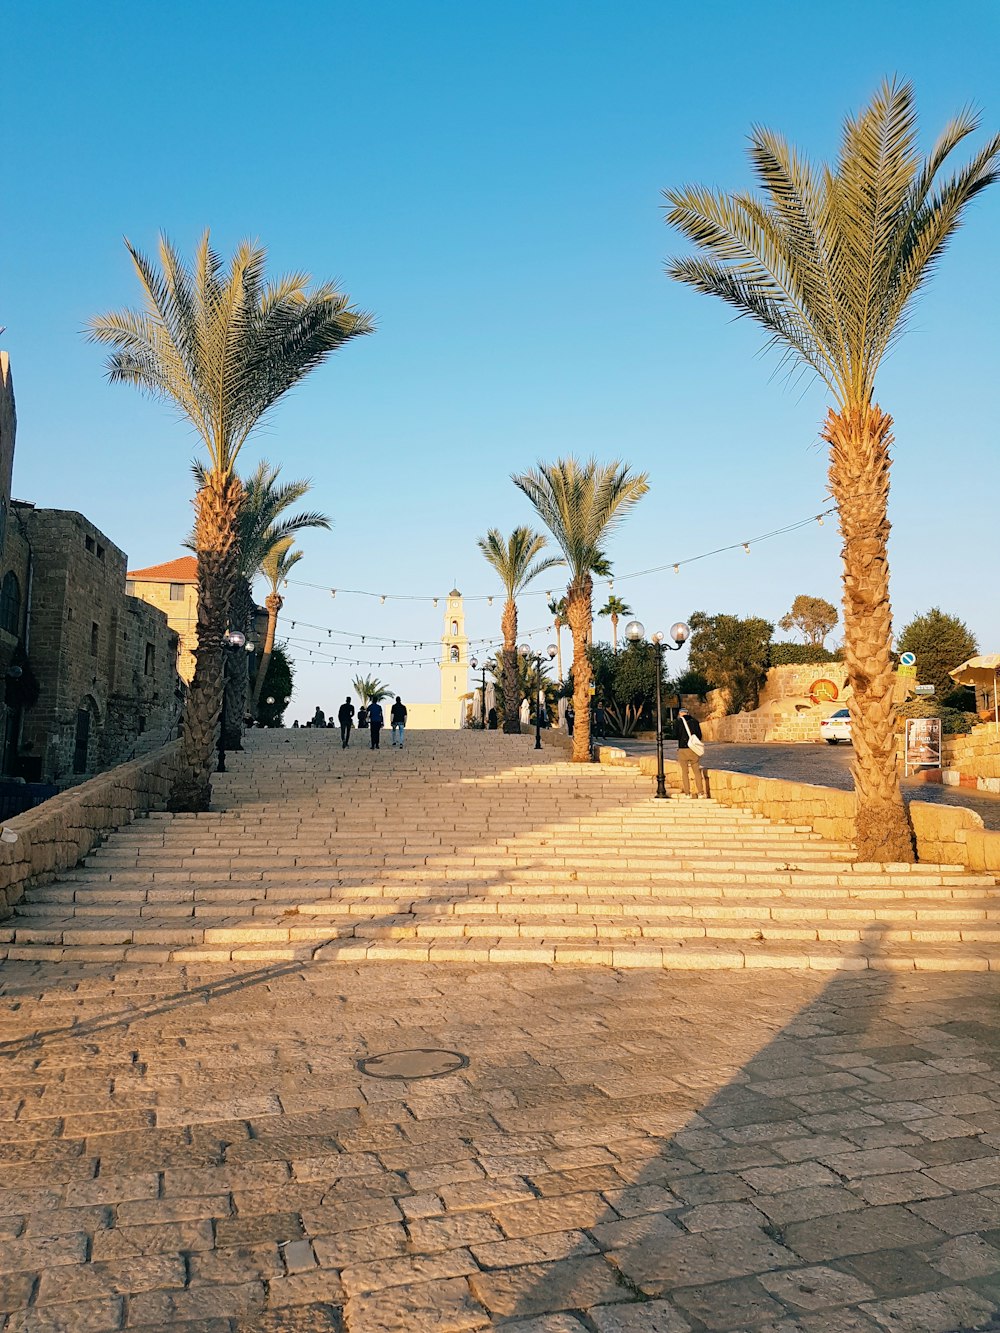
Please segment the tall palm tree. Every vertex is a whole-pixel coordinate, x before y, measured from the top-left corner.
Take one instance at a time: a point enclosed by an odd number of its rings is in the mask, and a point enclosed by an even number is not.
[[[253,429],[291,388],[349,340],[373,331],[372,318],[349,307],[349,298],[328,283],[309,291],[303,273],[265,281],[266,253],[258,244],[242,242],[226,269],[204,232],[191,265],[186,265],[166,238],[160,237],[158,265],[125,241],[143,291],[143,309],[108,313],[90,321],[91,338],[112,348],[107,370],[111,381],[128,383],[172,405],[193,426],[208,454],[205,482],[195,497],[195,539],[198,561],[198,612],[196,666],[185,710],[181,755],[169,802],[172,810],[208,809],[223,690],[223,642],[238,570],[239,512],[244,490],[234,468],[241,449]]]
[[[252,704],[254,713],[256,713],[275,642],[278,615],[283,605],[283,599],[277,589],[286,583],[291,570],[302,559],[302,552],[293,550],[294,537],[285,537],[277,540],[260,562],[260,571],[270,588],[265,600],[268,618],[264,645],[253,693]]]
[[[281,540],[312,528],[331,528],[331,519],[320,511],[303,511],[289,516],[286,511],[311,489],[311,481],[303,479],[279,483],[280,467],[262,459],[252,475],[244,481],[244,493],[238,516],[239,542],[238,572],[230,611],[229,626],[250,635],[255,604],[252,594],[252,584],[267,553]],[[250,704],[249,673],[250,655],[232,652],[225,655],[225,682],[222,718],[223,744],[226,750],[240,750],[243,721]],[[207,473],[203,464],[195,461],[192,470],[199,491],[206,484]],[[185,545],[195,550],[193,533]]]
[[[632,608],[620,598],[613,594],[610,594],[605,605],[599,610],[598,615],[609,617],[612,625],[613,639],[613,650],[617,655],[618,647],[617,631],[619,618],[628,615],[632,615]]]
[[[391,696],[392,690],[377,678],[370,676],[363,677],[359,675],[353,679],[352,684],[354,691],[359,695],[362,704],[366,707],[375,702],[381,703],[385,699]]]
[[[564,680],[561,647],[561,629],[566,622],[566,598],[564,596],[557,598],[550,598],[547,604],[547,609],[553,617],[553,626],[556,638],[558,676],[560,683]]]
[[[566,618],[573,636],[574,721],[573,762],[587,762],[590,758],[590,689],[592,673],[587,651],[593,616],[592,605],[593,575],[606,576],[611,572],[604,547],[612,530],[648,490],[647,474],[632,474],[628,466],[618,460],[605,464],[569,457],[512,477],[515,484],[525,493],[565,556],[571,577],[566,592]]]
[[[517,692],[517,641],[518,619],[516,597],[539,574],[564,562],[558,557],[540,555],[546,545],[546,537],[525,526],[519,526],[505,539],[497,529],[490,529],[485,538],[478,539],[479,550],[500,578],[506,597],[501,619],[504,669],[503,691],[505,704],[503,729],[505,733],[516,734],[520,732]]]
[[[863,861],[912,861],[913,843],[899,790],[895,753],[887,517],[892,419],[874,399],[876,374],[886,352],[902,331],[913,300],[935,267],[971,200],[1000,175],[1000,136],[996,136],[947,180],[940,174],[948,156],[979,124],[967,111],[948,124],[927,158],[918,153],[913,89],[909,83],[886,82],[859,116],[846,120],[838,161],[818,170],[777,134],[758,128],[751,133],[749,155],[763,195],[717,193],[697,186],[667,193],[667,219],[706,254],[671,260],[668,275],[723,300],[762,325],[787,362],[812,369],[826,385],[833,400],[821,435],[830,445],[829,487],[838,507],[844,562],[844,651],[851,691],[857,847]]]

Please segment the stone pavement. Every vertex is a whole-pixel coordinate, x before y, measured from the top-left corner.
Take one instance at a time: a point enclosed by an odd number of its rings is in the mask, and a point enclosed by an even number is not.
[[[990,974],[633,971],[381,963],[334,967],[291,961],[250,970],[12,962],[0,971],[0,1325],[5,1333],[168,1333],[451,1333],[502,1326],[509,1333],[676,1333],[751,1329],[758,1333],[943,1333],[1000,1327],[1000,1040],[997,978]],[[427,1049],[450,1051],[442,1078],[387,1080],[358,1070],[392,1072],[380,1055]]]

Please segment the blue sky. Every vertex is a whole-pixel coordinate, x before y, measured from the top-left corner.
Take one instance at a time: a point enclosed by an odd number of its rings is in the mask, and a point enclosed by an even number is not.
[[[0,75],[6,190],[0,222],[0,322],[14,372],[20,417],[14,494],[42,505],[81,509],[129,554],[133,568],[174,557],[190,524],[191,435],[164,408],[104,380],[102,353],[80,334],[90,314],[134,302],[137,290],[120,237],[151,249],[161,228],[188,252],[206,225],[223,252],[247,234],[267,244],[274,268],[336,278],[380,326],[311,377],[247,446],[246,468],[263,455],[316,483],[309,501],[334,516],[334,531],[304,538],[303,581],[413,595],[496,591],[475,537],[533,519],[509,472],[567,452],[623,457],[650,473],[651,491],[611,543],[618,574],[680,559],[790,523],[823,507],[826,467],[817,434],[826,406],[820,389],[777,378],[752,326],[733,323],[726,308],[665,279],[662,260],[679,246],[662,221],[661,189],[693,181],[737,189],[747,186],[746,133],[758,121],[781,130],[815,158],[835,152],[841,121],[891,72],[915,81],[926,141],[966,102],[980,105],[987,129],[1000,126],[998,11],[993,3],[771,3],[682,7],[636,0],[295,4],[74,5],[41,1],[6,9]],[[1000,613],[994,589],[998,327],[1000,187],[974,208],[881,377],[879,400],[896,419],[892,555],[896,626],[935,603],[966,618],[986,650],[1000,649]],[[839,600],[839,543],[829,521],[759,547],[617,586],[650,629],[699,609],[780,617],[799,591]],[[285,617],[368,636],[433,641],[441,615],[428,604],[354,598],[290,586]],[[300,691],[290,717],[343,698],[353,668],[323,664],[296,643]],[[436,698],[437,669],[387,666],[379,673],[412,700]],[[468,606],[470,634],[496,634],[500,603]],[[548,642],[541,596],[523,604],[521,624]]]

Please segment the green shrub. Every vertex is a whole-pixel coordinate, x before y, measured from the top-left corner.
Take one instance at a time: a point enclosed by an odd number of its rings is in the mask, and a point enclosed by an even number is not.
[[[966,734],[971,731],[976,721],[976,716],[956,708],[946,707],[927,698],[914,698],[899,706],[897,710],[897,731],[904,731],[905,718],[922,718],[937,717],[942,720],[942,732],[946,735],[955,735]]]
[[[769,650],[769,663],[771,667],[790,665],[806,665],[830,663],[838,660],[836,654],[821,645],[789,642],[771,642]]]

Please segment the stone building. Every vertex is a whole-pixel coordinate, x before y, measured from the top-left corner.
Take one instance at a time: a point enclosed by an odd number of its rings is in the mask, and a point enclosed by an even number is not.
[[[176,669],[178,639],[161,611],[126,593],[126,555],[80,513],[42,508],[11,499],[10,490],[15,438],[16,416],[7,356],[0,353],[0,654],[3,693],[0,705],[0,766],[4,775],[64,784],[113,765],[162,742],[176,727],[184,691]]]
[[[163,611],[171,629],[177,633],[180,645],[177,666],[181,678],[188,685],[193,678],[195,663],[194,653],[197,645],[197,610],[198,600],[197,559],[193,554],[166,563],[127,573],[126,592]]]
[[[465,631],[463,596],[458,589],[453,589],[448,596],[444,613],[439,664],[440,676],[440,703],[407,703],[408,711],[407,725],[413,730],[434,729],[459,729],[462,725],[462,718],[469,696],[469,641]]]

